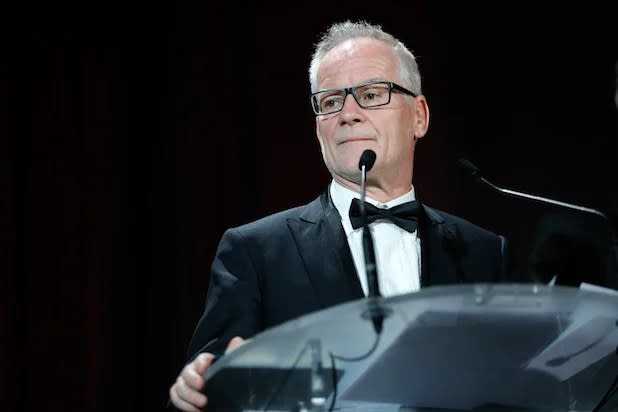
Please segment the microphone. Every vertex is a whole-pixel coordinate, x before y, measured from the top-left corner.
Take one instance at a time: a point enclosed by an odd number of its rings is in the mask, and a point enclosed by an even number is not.
[[[372,321],[375,330],[378,335],[381,333],[384,316],[384,312],[374,300],[381,296],[377,276],[377,268],[375,258],[375,251],[372,236],[368,226],[367,216],[365,209],[366,183],[366,174],[374,165],[376,158],[375,152],[367,148],[362,154],[359,161],[359,168],[361,172],[360,210],[363,224],[362,240],[368,289],[369,309],[369,315]]]
[[[601,212],[597,210],[551,199],[539,196],[532,195],[525,193],[499,187],[493,184],[480,175],[479,169],[467,159],[458,159],[457,164],[463,171],[467,175],[472,177],[500,193],[511,196],[559,206],[583,212],[594,214],[601,217],[607,221],[609,221],[607,216]]]
[[[369,228],[365,208],[366,186],[366,174],[373,166],[376,159],[376,155],[374,151],[367,149],[362,154],[359,161],[359,168],[361,171],[361,188],[360,209],[363,225],[363,248],[365,259],[365,264],[368,288],[368,297],[376,297],[380,296],[375,259],[375,253],[372,236]]]
[[[618,239],[609,219],[606,215],[598,210],[582,206],[564,202],[544,197],[529,194],[500,187],[493,184],[482,176],[478,167],[468,160],[462,158],[457,161],[457,166],[462,170],[464,174],[475,179],[475,180],[488,186],[493,190],[501,194],[509,196],[533,201],[545,204],[549,204],[577,211],[595,215],[602,218],[606,224],[613,243],[613,269],[615,272],[618,267]]]

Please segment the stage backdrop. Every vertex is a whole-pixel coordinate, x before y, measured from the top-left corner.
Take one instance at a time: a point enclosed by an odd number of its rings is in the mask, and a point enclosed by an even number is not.
[[[454,164],[461,156],[473,161],[495,184],[601,209],[616,221],[617,145],[615,14],[608,8],[574,7],[460,6],[445,2],[368,2],[279,5],[241,5],[236,2],[149,3],[107,2],[98,4],[59,1],[25,6],[4,18],[8,35],[2,41],[2,122],[0,154],[0,252],[2,280],[0,287],[0,409],[7,411],[162,411],[169,389],[182,365],[186,346],[204,305],[211,260],[224,229],[314,199],[329,182],[314,133],[307,72],[312,44],[332,21],[365,18],[398,35],[417,55],[432,116],[429,133],[418,146],[414,181],[418,197],[430,205],[462,216],[510,238],[513,255],[509,273],[513,281],[542,280],[555,269],[553,258],[583,251],[571,276],[593,279],[605,269],[600,251],[604,228],[600,222],[496,195],[461,178]]]

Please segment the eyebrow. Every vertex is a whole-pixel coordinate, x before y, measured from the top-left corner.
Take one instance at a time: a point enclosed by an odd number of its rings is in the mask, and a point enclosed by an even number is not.
[[[361,85],[366,83],[377,82],[388,82],[388,80],[386,80],[383,78],[373,78],[366,80],[360,83]]]
[[[388,83],[392,82],[384,78],[376,77],[374,78],[366,79],[360,82],[353,86],[348,86],[351,87],[355,87],[369,83],[376,82],[390,82]],[[346,88],[347,87],[343,87],[335,88],[337,87],[334,87],[330,88],[318,89],[316,92],[328,90],[341,90]]]

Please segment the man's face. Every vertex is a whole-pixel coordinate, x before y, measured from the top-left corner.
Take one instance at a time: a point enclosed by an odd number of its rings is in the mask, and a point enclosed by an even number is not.
[[[359,159],[364,149],[372,149],[377,154],[377,160],[368,178],[369,182],[386,189],[411,183],[414,149],[416,140],[425,134],[429,116],[426,101],[422,95],[414,99],[393,90],[390,103],[384,106],[368,109],[361,108],[350,94],[347,98],[341,112],[316,117],[316,131],[326,165],[333,176],[337,181],[347,186],[360,183]],[[317,72],[318,90],[349,87],[377,80],[401,83],[398,61],[391,47],[375,39],[364,38],[345,41],[326,54]]]

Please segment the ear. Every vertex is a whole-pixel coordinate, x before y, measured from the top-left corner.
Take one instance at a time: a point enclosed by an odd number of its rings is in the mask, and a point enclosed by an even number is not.
[[[413,135],[414,140],[418,140],[424,136],[428,130],[430,115],[428,104],[426,99],[424,95],[418,95],[413,103],[412,108],[414,114]]]

